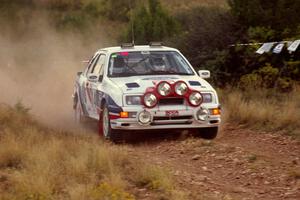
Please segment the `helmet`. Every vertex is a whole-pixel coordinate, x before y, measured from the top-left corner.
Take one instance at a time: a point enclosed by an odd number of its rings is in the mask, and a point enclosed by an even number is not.
[[[154,70],[159,71],[166,71],[166,66],[164,61],[163,58],[154,58],[153,61],[153,66]]]
[[[121,74],[123,73],[125,69],[125,65],[126,65],[123,57],[119,56],[115,58],[114,59],[113,70],[113,74]]]

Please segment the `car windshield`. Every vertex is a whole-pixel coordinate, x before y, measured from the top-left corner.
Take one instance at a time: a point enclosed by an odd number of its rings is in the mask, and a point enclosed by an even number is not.
[[[125,52],[113,53],[110,58],[109,64],[108,77],[124,77],[146,75],[167,75],[171,74],[178,75],[194,75],[193,71],[188,64],[184,59],[178,52],[172,51],[140,51],[136,52]]]

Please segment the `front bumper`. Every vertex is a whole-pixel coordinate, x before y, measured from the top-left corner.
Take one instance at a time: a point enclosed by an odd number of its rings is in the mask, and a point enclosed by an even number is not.
[[[179,110],[171,109],[177,112],[176,116],[172,116],[166,115],[166,111],[170,111],[170,108],[165,110],[161,109],[160,110],[150,109],[144,109],[152,114],[152,121],[150,124],[146,125],[141,124],[138,119],[138,114],[144,110],[142,109],[138,111],[135,109],[130,108],[130,109],[126,108],[126,111],[136,113],[136,115],[133,115],[132,118],[120,118],[111,120],[111,129],[134,130],[169,129],[190,129],[197,128],[218,127],[221,122],[221,115],[213,115],[209,114],[206,120],[202,121],[197,119],[197,113],[200,108],[189,109]],[[213,109],[211,108],[207,107],[204,109]]]

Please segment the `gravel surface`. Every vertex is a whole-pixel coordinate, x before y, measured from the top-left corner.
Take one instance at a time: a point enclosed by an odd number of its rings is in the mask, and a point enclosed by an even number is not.
[[[187,193],[190,199],[220,199],[229,200],[233,199],[250,200],[254,199],[275,200],[279,199],[300,200],[300,142],[282,134],[251,131],[229,125],[225,125],[216,140],[210,141],[188,137],[183,134],[178,138],[165,138],[166,133],[161,133],[159,137],[155,137],[150,141],[144,138],[138,142],[131,144],[124,144],[130,148],[131,154],[136,157],[140,157],[156,165],[164,167],[170,171],[178,188]],[[140,199],[150,199],[141,194]]]

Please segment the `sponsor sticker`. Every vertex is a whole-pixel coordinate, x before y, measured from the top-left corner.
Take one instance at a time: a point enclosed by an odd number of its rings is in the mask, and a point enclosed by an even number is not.
[[[129,52],[121,52],[120,55],[123,56],[129,56]]]
[[[169,117],[179,116],[177,115],[179,115],[179,111],[177,110],[171,110],[169,111],[165,111],[165,115]]]

